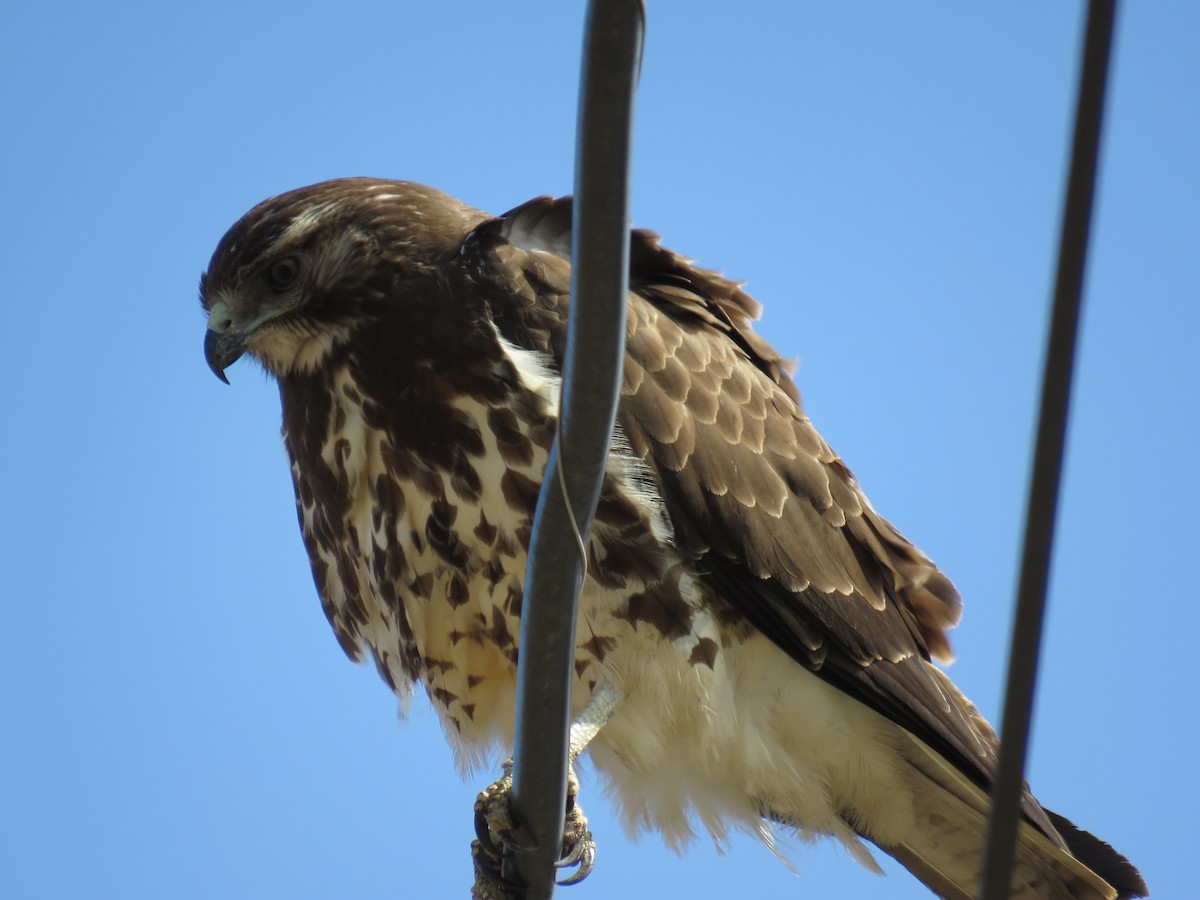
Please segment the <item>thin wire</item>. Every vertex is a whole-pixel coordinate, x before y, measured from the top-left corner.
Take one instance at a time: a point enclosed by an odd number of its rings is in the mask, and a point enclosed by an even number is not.
[[[1023,788],[1023,779],[1042,631],[1068,417],[1073,364],[1077,338],[1116,4],[1116,0],[1094,0],[1089,4],[1067,192],[1062,224],[1050,331],[1044,365],[1041,405],[1030,490],[1001,734],[1000,754],[994,787],[981,893],[982,900],[1002,900],[1009,895]]]
[[[555,428],[555,439],[560,450],[555,456],[557,477],[571,532],[575,540],[579,554],[581,571],[581,581],[586,578],[588,571],[588,558],[584,540],[575,515],[568,488],[564,461],[565,455],[561,449],[563,445],[562,436],[562,424],[563,416],[560,396],[560,406]]]
[[[545,900],[553,895],[555,864],[562,847],[568,761],[570,712],[578,597],[586,568],[586,538],[600,495],[619,395],[623,359],[629,259],[628,190],[633,97],[640,60],[645,15],[641,0],[590,0],[585,28],[572,226],[571,305],[563,370],[561,404],[551,462],[558,476],[544,478],[534,519],[521,620],[511,809],[521,850],[513,852],[511,878],[523,886],[526,900]]]

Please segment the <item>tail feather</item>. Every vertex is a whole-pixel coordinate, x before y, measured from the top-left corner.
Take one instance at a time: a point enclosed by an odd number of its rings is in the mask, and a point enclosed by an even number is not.
[[[938,895],[949,900],[969,900],[976,895],[982,876],[982,863],[990,801],[983,790],[919,740],[911,738],[911,752],[905,754],[911,766],[916,827],[900,841],[882,847]],[[1054,827],[1048,835],[1024,821],[1020,824],[1010,897],[1016,900],[1120,900],[1146,896],[1146,888],[1136,870],[1109,846],[1056,815],[1047,813]]]
[[[1054,827],[1063,838],[1073,856],[1112,885],[1121,899],[1145,897],[1149,893],[1144,879],[1133,864],[1108,844],[1088,832],[1081,829],[1065,818],[1046,808],[1046,813]]]

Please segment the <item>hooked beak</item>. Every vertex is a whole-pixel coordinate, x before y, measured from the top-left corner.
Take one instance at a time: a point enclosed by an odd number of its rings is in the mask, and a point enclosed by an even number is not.
[[[232,312],[224,301],[217,301],[209,311],[209,324],[204,343],[205,358],[210,368],[223,383],[230,384],[223,371],[246,352],[247,337],[243,330],[236,325]]]

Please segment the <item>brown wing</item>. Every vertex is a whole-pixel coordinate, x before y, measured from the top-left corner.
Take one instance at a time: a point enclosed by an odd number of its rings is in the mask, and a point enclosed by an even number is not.
[[[930,656],[949,658],[945,630],[957,622],[961,606],[956,590],[934,565],[871,508],[852,475],[801,412],[798,394],[781,357],[749,327],[760,306],[734,283],[660,247],[656,234],[635,230],[632,238],[627,354],[619,421],[633,448],[654,472],[681,550],[695,560],[696,569],[735,614],[745,618],[801,664],[922,738],[975,780],[986,785],[993,763],[993,742],[972,723],[979,715],[926,664]],[[473,282],[489,298],[495,323],[507,340],[562,360],[569,279],[570,201],[539,198],[477,228],[464,246],[463,257]]]
[[[681,547],[691,554],[725,601],[801,663],[953,757],[976,781],[988,781],[993,760],[991,741],[973,726],[974,710],[944,688],[926,660],[951,656],[945,630],[957,623],[962,608],[956,590],[934,565],[872,508],[850,472],[801,412],[798,395],[780,356],[749,327],[759,305],[726,278],[699,269],[658,245],[656,235],[637,231],[632,251],[630,322],[621,422],[634,448],[655,469]]]

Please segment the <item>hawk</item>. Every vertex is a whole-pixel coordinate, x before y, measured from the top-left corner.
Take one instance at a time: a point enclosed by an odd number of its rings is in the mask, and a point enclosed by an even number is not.
[[[572,691],[577,713],[600,691],[615,699],[587,752],[609,780],[630,827],[657,829],[675,847],[687,842],[696,819],[718,840],[736,827],[769,839],[775,825],[838,839],[863,864],[877,869],[863,839],[893,856],[940,897],[969,898],[977,888],[997,745],[993,730],[932,660],[948,661],[947,629],[957,623],[962,604],[949,579],[872,507],[850,471],[807,419],[783,358],[750,328],[760,308],[737,284],[662,247],[653,232],[631,232],[626,353],[618,418],[588,552],[588,573],[580,601]],[[523,580],[535,505],[556,423],[570,284],[570,199],[537,198],[497,218],[416,183],[353,177],[304,187],[260,203],[225,233],[200,281],[207,362],[217,375],[247,352],[277,380],[301,530],[323,608],[344,651],[356,661],[371,656],[384,680],[401,696],[423,686],[461,760],[479,763],[491,747],[512,745]],[[1026,791],[1012,893],[1017,898],[1127,898],[1147,895],[1138,871],[1111,847],[1041,805]]]

